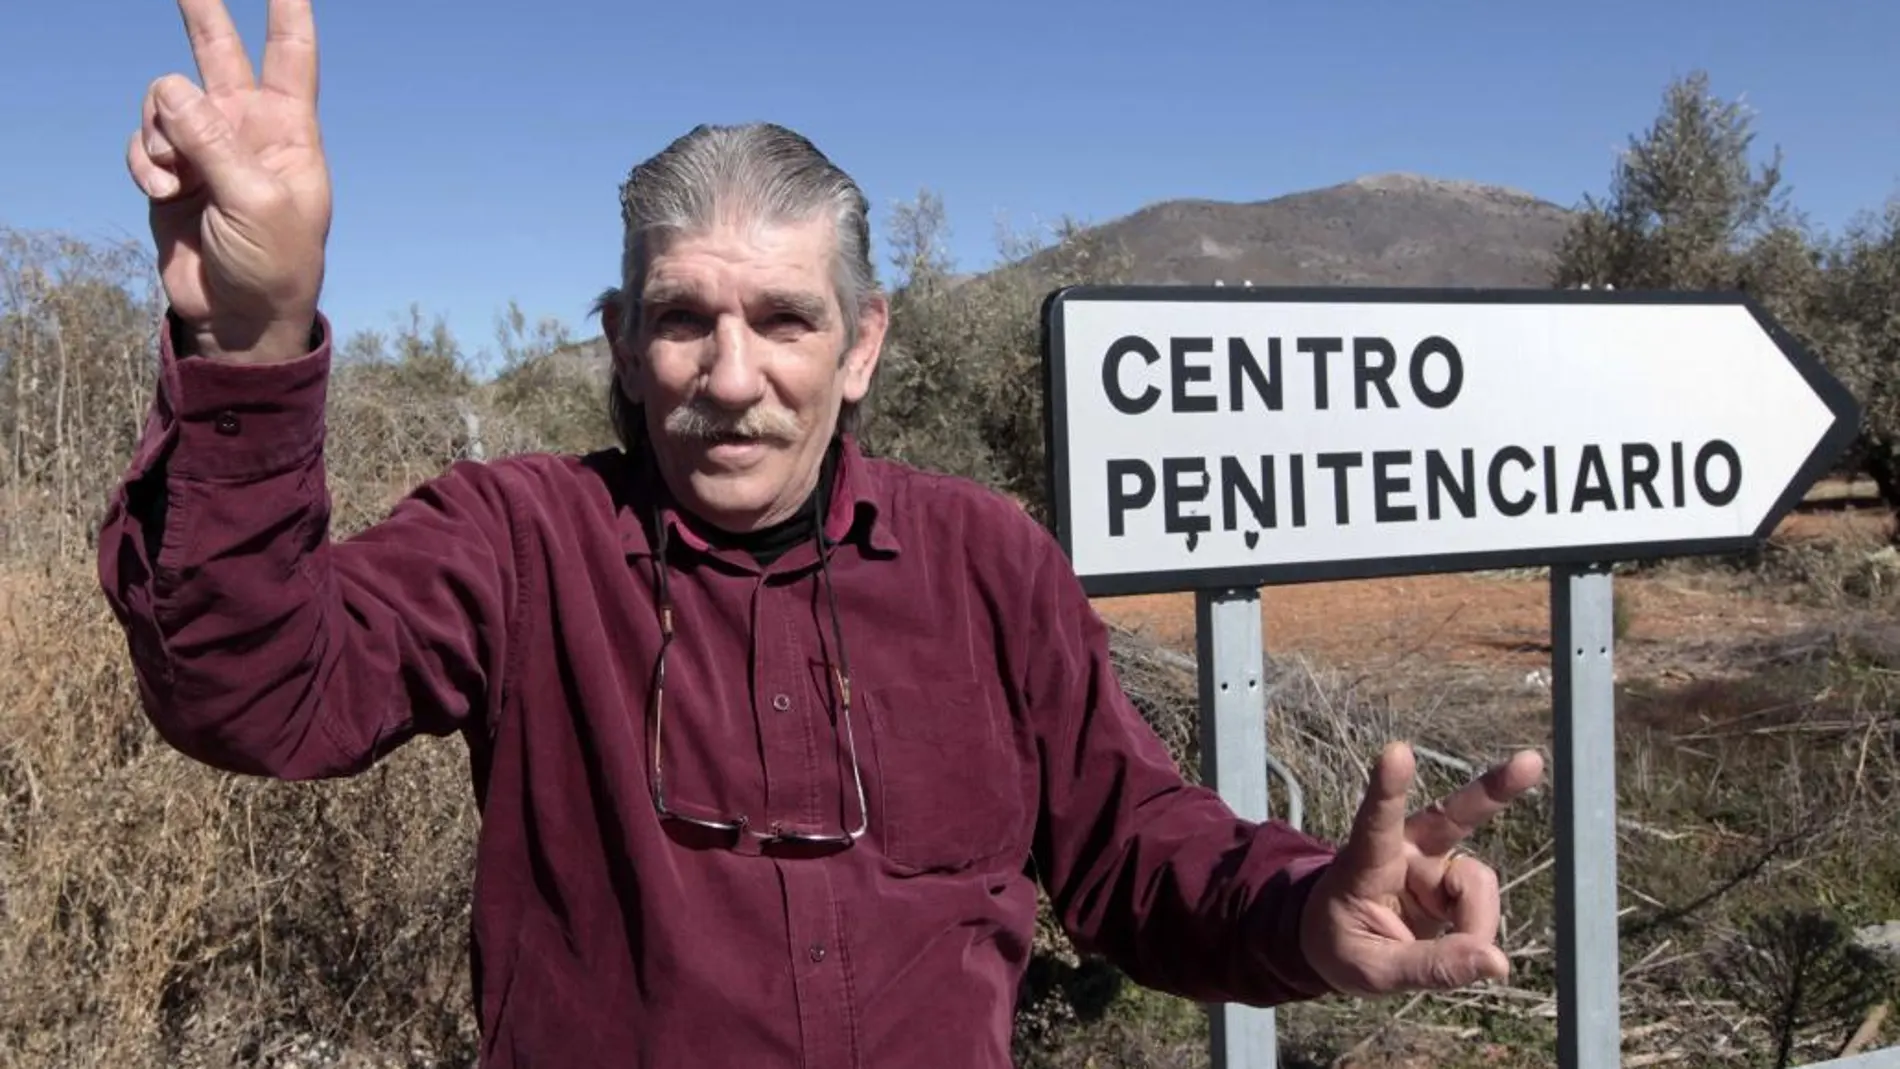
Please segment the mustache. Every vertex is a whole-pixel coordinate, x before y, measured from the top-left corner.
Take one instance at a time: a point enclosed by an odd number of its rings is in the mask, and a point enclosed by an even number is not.
[[[665,430],[673,437],[690,440],[705,441],[733,438],[778,440],[782,442],[795,440],[802,429],[800,422],[789,411],[761,404],[736,414],[696,401],[670,411],[665,420]]]

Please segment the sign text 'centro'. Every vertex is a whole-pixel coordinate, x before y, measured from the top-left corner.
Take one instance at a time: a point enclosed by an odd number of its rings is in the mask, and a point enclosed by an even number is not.
[[[1066,290],[1048,304],[1052,471],[1061,535],[1085,581],[1098,591],[1181,588],[1219,573],[1247,583],[1460,568],[1714,551],[1758,536],[1820,456],[1853,431],[1852,401],[1803,354],[1788,352],[1759,314],[1739,298],[1692,300],[1532,291],[1275,295],[1272,290]]]

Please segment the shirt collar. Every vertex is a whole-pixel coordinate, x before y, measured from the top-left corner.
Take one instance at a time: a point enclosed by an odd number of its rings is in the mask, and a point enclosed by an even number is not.
[[[897,554],[902,548],[891,520],[888,489],[851,433],[841,434],[837,467],[825,525],[825,539],[833,545],[858,540],[862,546],[884,554]],[[687,546],[697,552],[709,552],[709,546],[682,519],[680,507],[655,470],[636,455],[622,451],[617,458],[622,477],[616,482],[626,490],[616,494],[616,523],[624,552],[629,556],[650,557],[654,548],[646,504],[654,493],[659,497],[659,522],[668,525],[668,541]]]

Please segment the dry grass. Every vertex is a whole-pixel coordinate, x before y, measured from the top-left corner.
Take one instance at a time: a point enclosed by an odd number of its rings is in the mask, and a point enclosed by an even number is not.
[[[235,779],[196,765],[160,744],[139,715],[122,639],[87,570],[71,567],[45,577],[8,576],[7,612],[0,628],[12,667],[0,679],[0,798],[6,810],[0,857],[0,1064],[18,1066],[244,1064],[305,1033],[391,1050],[467,1051],[459,942],[467,895],[466,853],[473,825],[463,770],[452,747],[418,745],[356,783],[305,787]]]
[[[98,591],[91,538],[109,489],[123,472],[151,397],[154,297],[147,264],[136,250],[0,230],[0,641],[10,667],[0,675],[0,961],[0,1065],[25,1069],[76,1066],[280,1065],[296,1058],[423,1067],[469,1064],[474,1047],[467,997],[465,934],[475,817],[463,754],[454,743],[422,741],[352,782],[291,785],[232,778],[191,762],[162,744],[140,713],[122,634]],[[475,382],[455,339],[416,318],[404,332],[348,338],[332,384],[327,445],[335,534],[347,535],[378,519],[400,494],[481,443],[494,453],[544,446],[533,420],[599,402],[598,383],[575,375],[539,375],[532,391]],[[515,320],[510,363],[529,363],[560,339]],[[576,448],[603,426],[576,420],[567,430]]]
[[[93,245],[52,234],[26,233],[0,227],[0,505],[0,550],[11,559],[61,557],[84,549],[108,489],[123,469],[141,425],[150,391],[152,348],[158,307],[152,286],[140,282],[146,266],[143,255],[133,247]]]

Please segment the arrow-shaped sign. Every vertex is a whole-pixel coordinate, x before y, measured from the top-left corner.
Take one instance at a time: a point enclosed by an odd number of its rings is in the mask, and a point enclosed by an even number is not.
[[[1090,593],[1100,595],[1729,552],[1762,539],[1855,438],[1860,410],[1845,388],[1749,298],[1738,294],[1548,290],[1295,289],[1148,286],[1070,288],[1053,294],[1043,308],[1051,488],[1059,538]]]

